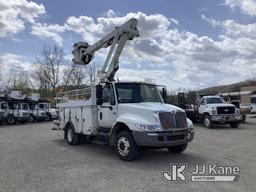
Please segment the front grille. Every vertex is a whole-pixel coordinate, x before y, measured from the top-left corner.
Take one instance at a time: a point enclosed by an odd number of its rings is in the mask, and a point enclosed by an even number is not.
[[[167,136],[167,141],[177,140],[181,140],[185,138],[185,137],[184,133],[183,135],[179,135]]]
[[[0,117],[3,117],[4,116],[4,112],[0,112]]]
[[[223,107],[217,107],[217,114],[235,114],[235,107],[232,107],[227,106]]]
[[[176,122],[176,127],[181,128],[186,128],[187,127],[187,123],[186,114],[183,112],[176,112],[175,116]]]
[[[162,128],[166,129],[170,128],[174,128],[176,127],[175,124],[175,120],[173,114],[170,112],[163,112],[159,113],[159,118]]]
[[[168,112],[160,112],[159,114],[159,118],[162,128],[166,129],[173,128],[185,128],[187,127],[187,123],[186,114],[183,112],[178,112],[174,113]]]

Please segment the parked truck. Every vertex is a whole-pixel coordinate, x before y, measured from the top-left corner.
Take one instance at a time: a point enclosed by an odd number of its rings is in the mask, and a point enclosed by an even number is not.
[[[226,103],[225,102],[220,96],[216,96],[212,95],[213,96],[204,96],[201,98],[197,107],[198,107],[197,111],[198,115],[198,119],[204,123],[205,127],[209,128],[213,128],[212,127],[214,123],[223,124],[229,124],[232,128],[236,128],[239,127],[239,124],[242,119],[239,108],[236,108],[236,106],[232,104]]]
[[[21,101],[11,98],[0,98],[1,110],[2,108],[4,112],[4,116],[3,118],[8,124],[12,125],[16,123],[16,122],[25,123],[29,121],[29,113],[27,110],[19,109],[18,104]]]
[[[104,66],[99,72],[97,80],[91,84],[91,86],[83,90],[86,99],[82,99],[80,94],[78,99],[70,98],[67,93],[57,94],[58,100],[63,102],[56,104],[60,111],[60,118],[54,123],[64,130],[64,137],[70,145],[76,145],[84,141],[101,143],[113,146],[120,159],[126,161],[130,161],[138,157],[140,148],[167,148],[170,152],[179,153],[185,150],[189,142],[193,140],[194,135],[193,124],[186,116],[184,110],[175,106],[163,103],[166,97],[166,87],[149,83],[124,81],[126,82],[115,81],[114,76],[119,67],[119,57],[127,41],[132,40],[139,35],[137,28],[137,19],[131,19],[122,25],[91,46],[87,43],[83,42],[75,43],[73,52],[74,56],[73,62],[76,64],[88,65],[94,57],[94,53],[103,48],[110,47]]]
[[[188,117],[194,122],[198,122],[203,123],[205,127],[210,128],[212,128],[214,124],[229,124],[232,128],[236,128],[238,127],[240,122],[244,120],[243,115],[244,114],[240,114],[240,109],[235,105],[227,102],[221,97],[217,95],[208,95],[205,93],[202,93],[198,92],[193,95],[193,99],[191,97],[190,100],[193,100],[193,104],[188,104],[187,100],[186,99],[185,93],[178,93],[178,106],[184,109]]]
[[[37,105],[37,103],[28,99],[25,99],[25,100],[19,103],[18,105],[19,109],[26,110],[29,112],[29,121],[32,122],[37,120],[38,121],[43,121],[48,119],[48,118],[45,111],[42,110],[36,107]]]
[[[36,93],[32,93],[30,97],[29,98],[31,102],[31,107],[35,112],[39,112],[45,116],[43,119],[47,121],[53,120],[58,118],[58,110],[56,108],[52,108],[51,105],[51,104],[48,100],[40,98],[40,94]]]

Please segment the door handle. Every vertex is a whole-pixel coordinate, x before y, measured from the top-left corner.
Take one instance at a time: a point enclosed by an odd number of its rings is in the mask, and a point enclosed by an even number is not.
[[[111,106],[99,106],[102,108],[110,108],[108,109],[113,110],[113,107]]]

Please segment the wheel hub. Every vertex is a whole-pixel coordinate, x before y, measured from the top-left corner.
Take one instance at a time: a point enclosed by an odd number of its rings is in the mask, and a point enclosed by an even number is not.
[[[118,139],[117,146],[119,154],[123,156],[127,156],[129,153],[130,149],[130,145],[128,139],[125,137],[121,137]]]
[[[206,118],[205,121],[205,125],[208,126],[209,126],[210,122],[208,118]]]
[[[67,136],[69,142],[71,142],[73,138],[73,133],[72,129],[68,129]]]

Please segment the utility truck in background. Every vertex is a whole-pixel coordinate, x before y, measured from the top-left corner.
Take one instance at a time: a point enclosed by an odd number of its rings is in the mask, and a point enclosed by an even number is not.
[[[194,135],[193,124],[186,116],[184,110],[175,106],[163,103],[166,97],[166,87],[149,83],[139,82],[131,82],[127,81],[123,82],[115,81],[114,77],[119,67],[119,58],[126,42],[139,36],[139,32],[137,29],[137,20],[133,18],[127,22],[116,28],[111,32],[93,45],[83,42],[75,43],[73,53],[74,57],[73,62],[76,64],[86,65],[90,63],[93,58],[95,53],[100,49],[110,47],[103,68],[99,71],[97,80],[88,87],[83,89],[72,92],[61,93],[57,95],[58,101],[62,101],[56,105],[59,110],[59,119],[54,122],[58,127],[64,130],[64,137],[70,145],[76,145],[82,142],[93,142],[112,145],[120,159],[126,161],[130,161],[138,157],[140,148],[167,148],[170,152],[179,153],[185,150],[189,142],[193,140]]]
[[[228,124],[233,128],[237,128],[242,119],[242,115],[240,115],[240,110],[233,104],[225,103],[225,101],[219,96],[203,96],[200,100],[198,106],[197,113],[198,111],[198,118],[204,123],[205,127],[209,128],[213,128],[212,127],[214,123],[224,124]]]
[[[24,96],[22,96],[20,91],[12,91],[11,94],[6,96],[0,97],[0,101],[1,109],[2,109],[4,113],[4,117],[3,118],[8,124],[12,125],[16,123],[16,122],[25,123],[29,121],[29,114],[28,110],[22,109],[19,107],[19,103],[23,100],[24,100]]]
[[[31,102],[34,102],[31,105],[32,110],[36,113],[40,114],[44,116],[43,119],[47,121],[53,120],[58,118],[58,110],[56,108],[52,108],[50,102],[45,99],[40,98],[40,94],[36,93],[32,93],[30,98]]]

